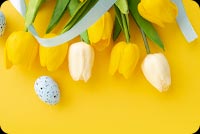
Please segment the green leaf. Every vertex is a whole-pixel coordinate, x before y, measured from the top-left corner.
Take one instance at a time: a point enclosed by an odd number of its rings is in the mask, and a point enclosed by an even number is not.
[[[71,0],[68,7],[70,15],[73,16],[76,12],[76,11],[80,10],[80,6],[81,8],[80,4],[81,4],[79,0]],[[82,40],[83,41],[87,43],[88,44],[90,44],[90,40],[89,39],[87,30],[85,31],[84,32],[80,34],[80,36]]]
[[[123,14],[128,14],[129,12],[128,4],[127,0],[117,0],[115,3],[115,4]]]
[[[70,1],[71,0],[57,0],[56,5],[53,12],[50,22],[47,28],[46,33],[49,33],[56,25],[59,21],[63,15],[67,6]]]
[[[77,11],[80,10],[81,7],[81,2],[79,0],[70,0],[69,6],[68,6],[68,10],[69,10],[70,16],[72,16],[75,13],[75,11]],[[87,0],[84,1],[85,3]],[[82,3],[83,4],[83,3]],[[83,5],[82,6],[83,6]]]
[[[115,19],[114,25],[113,38],[114,42],[118,37],[122,29],[116,16]]]
[[[63,32],[65,32],[72,28],[75,24],[81,20],[81,18],[83,18],[91,8],[95,5],[98,0],[88,0],[86,1],[85,1],[79,4],[79,5],[75,11],[74,12],[70,19],[65,26],[63,30]]]
[[[150,22],[146,20],[141,16],[140,15],[138,11],[137,6],[140,1],[141,0],[128,0],[129,9],[132,16],[135,20],[138,26],[143,30],[147,37],[155,43],[162,49],[164,50],[164,45],[161,40],[156,30]]]
[[[43,2],[45,0],[30,0],[28,5],[27,10],[25,17],[25,27],[28,28],[29,26],[30,25],[34,22],[36,15],[39,9],[39,8]]]
[[[115,16],[118,21],[119,25],[120,25],[122,30],[123,30],[123,24],[121,16],[121,13],[119,9],[115,4],[114,6],[115,12]]]

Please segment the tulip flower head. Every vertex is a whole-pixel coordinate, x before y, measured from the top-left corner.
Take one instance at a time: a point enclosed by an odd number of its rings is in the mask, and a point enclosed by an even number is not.
[[[4,48],[5,53],[5,57],[4,55],[5,60],[5,64],[6,68],[9,68],[13,66],[11,65],[23,65],[29,68],[30,68],[33,63],[35,60],[37,56],[38,52],[38,47],[39,45],[37,41],[32,35],[31,33],[23,31],[18,31],[10,34],[6,41],[5,50]]]
[[[142,70],[145,77],[153,86],[161,92],[166,91],[167,91],[170,85],[171,85],[171,81],[170,68],[166,58],[165,57],[162,53],[156,53],[154,54],[148,54],[145,58],[142,64]]]
[[[178,14],[178,10],[175,4],[169,0],[141,0],[141,1],[138,5],[138,10],[141,16],[147,20],[158,25],[162,27],[164,27],[164,23],[170,23],[175,22],[176,17]]]
[[[53,47],[45,47],[40,45],[39,50],[40,62],[41,66],[46,67],[47,67],[48,72],[49,71],[54,71],[58,69],[62,64],[63,63],[65,58],[67,54],[68,48],[68,43],[66,43]],[[55,34],[51,33],[46,35],[45,34],[45,38],[46,38],[57,36]]]
[[[83,81],[87,82],[91,76],[92,69],[94,62],[94,50],[92,46],[87,44],[84,42],[79,42],[72,44],[69,48],[68,60],[69,64],[69,72],[73,80],[77,81],[80,80],[85,80]]]
[[[111,55],[109,68],[109,72],[112,76],[113,75],[118,71],[121,74],[127,79],[128,79],[134,70],[139,59],[139,49],[137,45],[132,43],[127,43],[123,41],[118,43],[117,43],[112,50]]]
[[[100,51],[105,49],[105,48],[109,46],[111,39],[113,27],[113,21],[110,13],[108,12],[106,12],[98,21],[88,28],[88,34],[91,45],[95,47],[96,49]]]

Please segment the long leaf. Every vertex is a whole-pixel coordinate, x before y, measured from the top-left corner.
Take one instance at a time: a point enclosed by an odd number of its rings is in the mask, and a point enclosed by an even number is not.
[[[164,50],[164,45],[161,40],[156,30],[150,22],[146,20],[141,16],[140,15],[137,9],[137,6],[140,1],[141,0],[128,0],[128,4],[129,6],[130,12],[132,16],[135,20],[138,25],[144,32],[150,40],[151,40],[155,43],[162,49]]]
[[[75,12],[78,12],[83,5],[81,5],[85,3],[82,2],[81,4],[80,0],[70,0],[68,7],[68,9],[71,17]],[[85,2],[88,0],[83,1]]]
[[[69,4],[70,0],[57,0],[56,5],[53,12],[50,22],[47,28],[46,33],[49,33],[56,25],[59,21],[63,15],[68,4]]]
[[[25,17],[25,25],[27,29],[28,27],[28,26],[32,24],[34,21],[37,13],[40,7],[44,0],[30,0],[28,6],[27,11]]]
[[[70,15],[71,16],[73,16],[74,13],[76,13],[76,11],[79,11],[81,6],[78,6],[81,4],[79,0],[71,0],[68,7]],[[80,34],[81,39],[88,44],[90,44],[90,40],[89,39],[87,30],[85,31],[84,32]]]
[[[87,0],[85,3],[85,1],[81,3],[80,8],[77,8],[77,9],[71,17],[70,19],[65,26],[63,30],[63,32],[65,32],[72,28],[75,24],[81,20],[81,18],[83,18],[91,8],[95,5],[98,0]]]
[[[119,9],[115,4],[114,6],[115,12],[115,16],[118,21],[119,24],[122,30],[123,30],[123,24],[121,16],[121,13]]]
[[[115,41],[118,37],[122,29],[122,28],[119,23],[118,19],[115,17],[114,27],[113,36],[113,40]]]

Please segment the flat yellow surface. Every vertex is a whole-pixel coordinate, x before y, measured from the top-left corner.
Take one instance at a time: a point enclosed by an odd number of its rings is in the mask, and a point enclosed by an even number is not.
[[[95,53],[95,63],[92,76],[88,83],[80,82],[74,82],[69,75],[67,64],[67,59],[58,71],[53,72],[49,72],[44,68],[40,67],[38,59],[32,69],[28,70],[22,67],[15,66],[8,70],[4,69],[3,64],[3,49],[5,44],[5,40],[12,31],[24,29],[24,23],[23,19],[16,11],[9,2],[5,2],[1,8],[5,15],[7,20],[7,28],[4,36],[0,38],[0,125],[8,134],[102,134],[145,134],[149,133],[156,134],[192,134],[197,130],[200,124],[200,43],[198,39],[192,43],[188,44],[179,29],[177,23],[169,24],[164,28],[156,27],[165,45],[166,49],[165,54],[171,67],[172,85],[168,92],[160,93],[147,82],[141,71],[140,65],[145,55],[145,51],[142,39],[138,29],[131,18],[131,41],[135,43],[140,47],[141,53],[140,61],[134,73],[131,78],[127,80],[118,74],[113,77],[108,74],[108,65],[110,53],[110,49],[115,42],[109,48],[104,51]],[[40,101],[35,92],[33,86],[36,79],[42,75],[49,75],[58,83],[61,91],[61,100],[59,104],[55,106],[50,106]],[[41,35],[43,35],[51,15],[50,14],[54,6],[55,2],[51,0],[52,3],[44,4],[39,13],[36,19],[35,26]],[[183,0],[189,18],[194,28],[200,37],[200,10],[196,3],[191,0]],[[150,42],[153,53],[161,51],[156,45]],[[124,40],[123,35],[116,41]],[[79,41],[78,38],[71,42]],[[65,23],[59,24],[61,26]],[[63,22],[66,17],[61,21]],[[55,32],[60,28],[58,27]]]

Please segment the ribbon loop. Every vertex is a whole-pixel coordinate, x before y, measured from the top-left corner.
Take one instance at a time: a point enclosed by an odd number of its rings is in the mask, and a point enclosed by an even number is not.
[[[198,38],[198,36],[193,28],[191,23],[188,18],[186,13],[184,7],[182,0],[171,0],[177,5],[178,9],[178,13],[179,12],[176,20],[177,20],[178,25],[181,31],[186,39],[189,43],[193,41]]]

